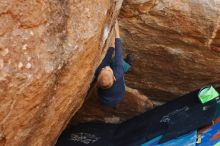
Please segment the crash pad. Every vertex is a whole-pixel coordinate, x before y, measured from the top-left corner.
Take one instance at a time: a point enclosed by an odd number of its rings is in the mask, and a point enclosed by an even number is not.
[[[148,142],[141,145],[142,146],[196,146],[197,132],[198,131],[194,131],[190,133],[179,137],[166,142],[161,144],[159,144],[159,142],[162,137],[163,136],[160,136],[151,140]]]
[[[220,146],[220,141],[214,145],[215,146]]]
[[[153,146],[157,145],[162,137],[163,136],[159,136],[141,145],[142,146]]]
[[[217,110],[216,117],[219,117],[220,115],[220,100],[217,100]]]
[[[125,146],[139,146],[147,141],[148,141],[161,135],[164,135],[160,141],[165,142],[172,139],[183,135],[195,130],[208,124],[214,119],[216,112],[216,101],[214,100],[205,104],[201,104],[197,96],[199,90],[190,93],[182,96],[168,103],[146,112],[120,124],[109,124],[89,123],[81,124],[74,126],[70,127],[64,131],[58,140],[56,146],[89,146]],[[178,129],[178,131],[172,130],[173,126]]]
[[[220,117],[219,117],[213,122],[215,123],[211,126],[205,127],[205,128],[200,130],[199,133],[201,136],[201,144],[198,145],[201,146],[210,146],[208,145],[213,146],[215,144],[217,144],[220,140]]]
[[[216,140],[209,141],[201,144],[198,144],[198,146],[220,146],[219,144],[220,140],[220,139],[216,139]]]

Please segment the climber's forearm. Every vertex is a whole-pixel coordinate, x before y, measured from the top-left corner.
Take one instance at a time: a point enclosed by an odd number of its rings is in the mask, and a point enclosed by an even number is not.
[[[123,56],[122,58],[122,56],[123,52],[122,54],[121,42],[120,38],[116,38],[115,41],[115,62],[117,65],[121,65],[122,63]]]
[[[115,37],[112,37],[111,40],[110,48],[115,48]]]
[[[116,38],[120,38],[120,33],[118,31],[116,34]]]
[[[118,21],[116,21],[115,26],[115,36],[116,38],[120,38],[120,34]]]

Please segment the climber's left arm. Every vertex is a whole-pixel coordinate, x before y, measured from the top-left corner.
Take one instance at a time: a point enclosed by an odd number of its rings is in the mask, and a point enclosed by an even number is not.
[[[115,36],[116,34],[115,43],[115,59],[114,57],[115,66],[113,70],[114,70],[114,73],[116,80],[124,75],[123,66],[123,55],[121,45],[121,41],[119,31],[119,27],[118,22],[116,22],[115,27]]]

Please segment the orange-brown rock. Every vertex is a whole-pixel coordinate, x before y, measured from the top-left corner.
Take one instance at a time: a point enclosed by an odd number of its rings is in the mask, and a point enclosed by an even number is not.
[[[0,5],[0,146],[49,146],[55,143],[57,138],[73,115],[81,106],[93,76],[93,74],[105,51],[104,48],[108,41],[106,41],[112,28],[114,22],[122,3],[121,0],[114,1],[104,0],[14,0],[1,0]]]
[[[128,86],[137,89],[146,95],[151,99],[157,101],[167,101],[198,88],[211,82],[217,81],[220,76],[220,55],[217,51],[213,51],[212,47],[219,47],[220,28],[219,27],[220,21],[219,0],[153,0],[124,0],[123,7],[120,14],[120,25],[122,29],[123,46],[127,53],[132,53],[136,55],[136,60],[134,63],[132,72],[126,76],[126,81]]]
[[[114,108],[104,106],[100,101],[97,96],[96,92],[96,88],[92,89],[88,96],[88,100],[85,101],[82,107],[76,114],[71,122],[71,124],[73,124],[87,122],[93,121],[94,122],[115,123],[119,123],[124,121],[137,115],[153,108],[154,106],[152,102],[145,96],[140,94],[137,90],[126,87],[126,93],[124,98],[121,103]]]

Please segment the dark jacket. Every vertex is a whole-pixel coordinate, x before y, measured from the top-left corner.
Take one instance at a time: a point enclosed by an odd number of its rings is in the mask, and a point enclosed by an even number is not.
[[[103,104],[107,105],[108,106],[114,107],[122,100],[125,95],[125,88],[124,75],[122,59],[123,59],[122,54],[121,42],[120,38],[116,38],[115,41],[115,48],[116,49],[110,47],[107,52],[107,53],[102,62],[97,69],[95,74],[95,78],[96,80],[98,76],[102,68],[103,68],[106,66],[110,66],[112,59],[112,55],[115,49],[114,65],[115,66],[111,66],[112,69],[116,80],[111,88],[105,89],[98,88],[97,90],[98,96]]]

